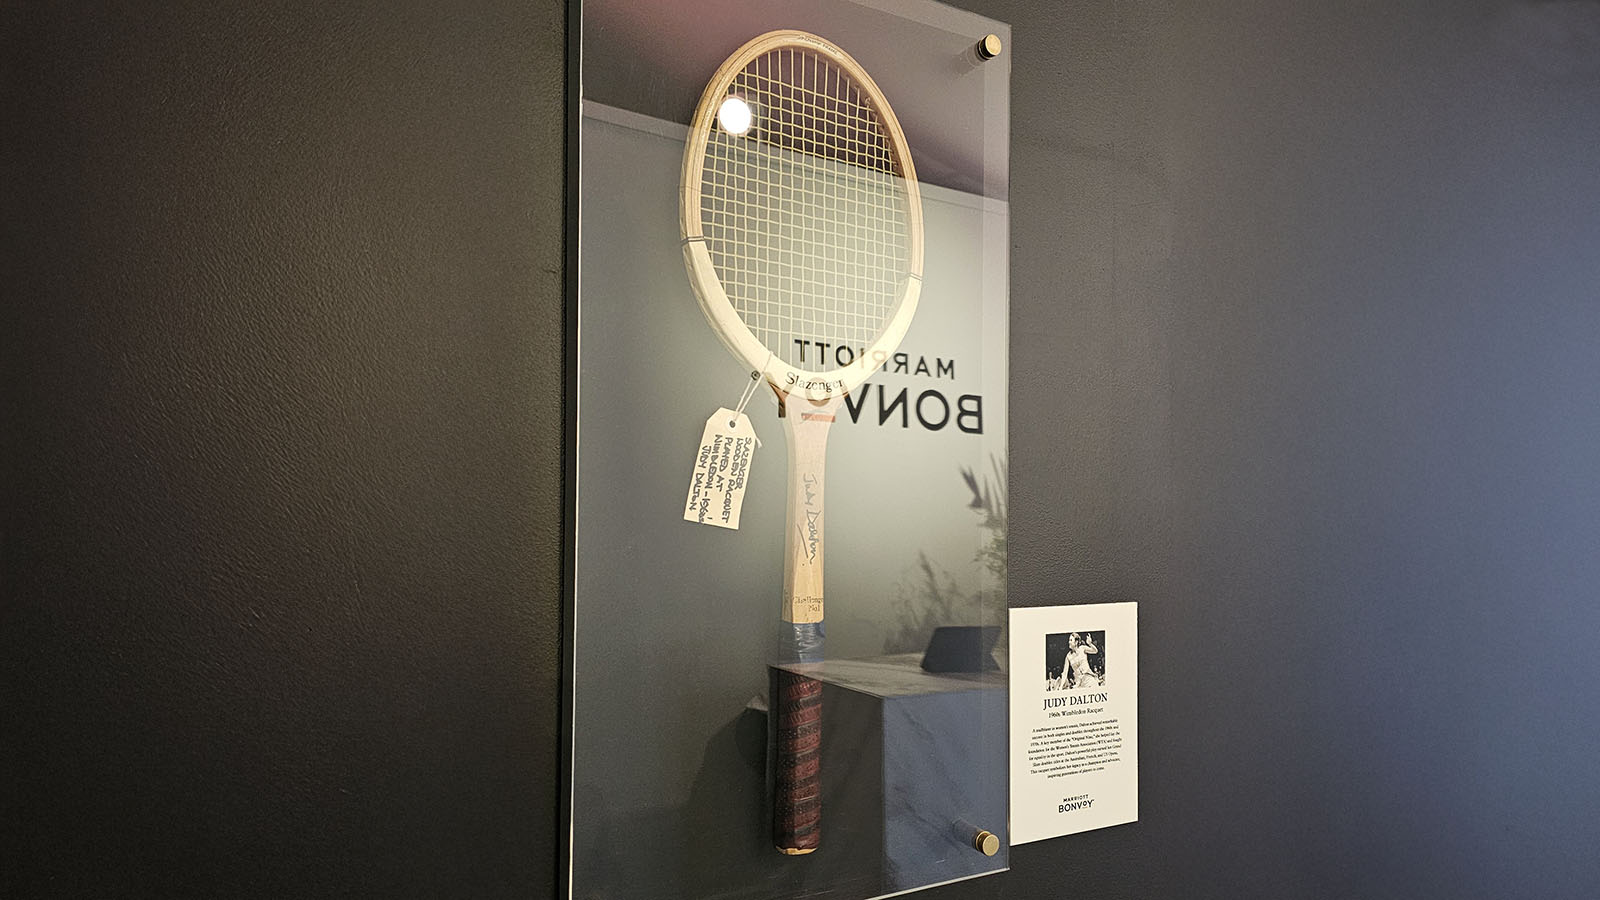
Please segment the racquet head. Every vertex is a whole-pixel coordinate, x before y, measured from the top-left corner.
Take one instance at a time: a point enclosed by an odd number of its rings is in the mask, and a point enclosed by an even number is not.
[[[918,304],[923,264],[921,197],[903,132],[882,92],[856,61],[831,42],[802,31],[775,31],[755,38],[736,51],[714,74],[694,114],[684,160],[680,220],[686,266],[703,312],[728,349],[750,369],[761,371],[776,389],[821,400],[847,393],[867,378],[898,348]]]

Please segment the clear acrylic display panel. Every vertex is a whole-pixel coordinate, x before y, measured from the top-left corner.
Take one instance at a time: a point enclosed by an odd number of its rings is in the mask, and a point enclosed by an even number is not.
[[[926,258],[921,303],[896,360],[851,394],[852,408],[833,428],[828,445],[826,626],[828,659],[919,658],[936,626],[1005,626],[1008,28],[930,1],[592,0],[581,5],[578,428],[572,668],[570,896],[580,898],[877,896],[1005,868],[1004,775],[982,782],[981,822],[948,822],[951,835],[973,825],[998,834],[1003,850],[988,858],[954,840],[927,849],[918,837],[946,827],[944,809],[925,822],[896,759],[960,769],[974,748],[1005,758],[1004,698],[995,681],[951,676],[951,689],[999,690],[1001,699],[907,741],[907,728],[824,713],[825,765],[861,768],[824,798],[822,849],[805,857],[786,857],[773,850],[767,796],[766,663],[775,658],[785,525],[785,441],[771,390],[758,390],[747,409],[760,440],[738,531],[682,520],[693,457],[706,420],[719,406],[735,406],[749,375],[707,326],[685,272],[678,231],[679,182],[688,120],[719,63],[751,37],[780,27],[811,31],[844,48],[873,76],[901,122],[923,190]],[[992,32],[1007,46],[998,59],[980,61],[974,45]],[[899,825],[874,820],[888,806]]]

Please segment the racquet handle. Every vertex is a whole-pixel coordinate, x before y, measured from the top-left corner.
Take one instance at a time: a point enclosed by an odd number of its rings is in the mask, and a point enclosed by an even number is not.
[[[774,771],[774,814],[773,837],[776,847],[785,854],[798,855],[813,852],[820,845],[821,803],[820,753],[822,720],[822,682],[778,668],[773,674],[776,717]]]
[[[817,662],[822,659],[823,643],[824,478],[826,439],[841,403],[842,394],[816,401],[792,394],[781,398],[781,411],[788,444],[788,530],[781,620],[786,631],[784,651],[790,661]],[[820,754],[822,723],[822,684],[815,679],[776,669],[772,695],[775,699],[774,766],[774,840],[780,852],[795,855],[813,852],[820,844],[821,795]]]

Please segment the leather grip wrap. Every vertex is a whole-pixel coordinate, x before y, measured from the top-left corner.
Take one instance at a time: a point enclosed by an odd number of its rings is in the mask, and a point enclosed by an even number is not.
[[[820,681],[777,668],[774,672],[775,697],[774,808],[773,840],[779,850],[789,854],[808,853],[820,845],[821,794],[820,761],[823,686]]]

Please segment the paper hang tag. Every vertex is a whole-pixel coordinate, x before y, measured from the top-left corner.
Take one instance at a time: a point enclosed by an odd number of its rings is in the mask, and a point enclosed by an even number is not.
[[[757,441],[747,414],[721,407],[707,420],[696,456],[684,514],[685,520],[732,529],[738,529],[742,504]]]

